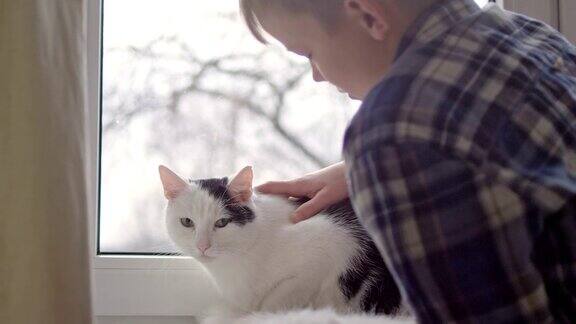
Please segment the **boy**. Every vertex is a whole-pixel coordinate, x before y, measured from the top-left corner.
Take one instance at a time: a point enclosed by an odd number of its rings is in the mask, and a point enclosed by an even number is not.
[[[285,45],[287,49],[309,58],[315,81],[328,81],[364,102],[346,131],[343,150],[346,161],[293,181],[268,183],[258,188],[262,192],[314,198],[294,215],[294,221],[304,220],[329,205],[348,196],[348,190],[358,216],[375,240],[414,314],[420,322],[433,323],[456,322],[536,322],[576,322],[576,49],[558,33],[538,21],[503,11],[494,6],[482,11],[473,0],[241,0],[241,8],[252,33],[263,42],[262,29]]]

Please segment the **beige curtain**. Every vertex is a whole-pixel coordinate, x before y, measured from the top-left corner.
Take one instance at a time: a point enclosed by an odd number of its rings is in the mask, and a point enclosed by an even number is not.
[[[91,319],[86,196],[84,156],[85,76],[84,50],[85,44],[85,0],[0,0],[0,323],[90,323]]]

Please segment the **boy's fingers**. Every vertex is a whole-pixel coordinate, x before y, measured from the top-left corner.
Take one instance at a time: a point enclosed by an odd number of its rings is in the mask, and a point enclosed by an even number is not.
[[[305,188],[302,187],[302,184],[296,181],[292,180],[293,181],[276,181],[268,182],[254,188],[261,193],[270,194],[293,196],[298,196],[303,194]]]
[[[324,191],[320,191],[314,198],[307,202],[301,205],[294,213],[291,217],[292,222],[295,223],[308,219],[314,216],[326,208],[332,203],[329,197],[325,193]]]

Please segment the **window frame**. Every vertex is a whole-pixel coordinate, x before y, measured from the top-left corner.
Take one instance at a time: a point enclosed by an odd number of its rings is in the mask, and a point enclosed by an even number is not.
[[[503,3],[505,8],[512,11],[516,11],[521,13],[535,17],[542,20],[565,35],[572,43],[576,44],[576,20],[570,18],[576,16],[576,2],[572,0],[498,0]]]
[[[560,0],[558,11],[559,11],[559,27],[561,32],[574,44],[576,44],[576,20],[572,17],[576,17],[576,2],[572,0]]]
[[[553,27],[557,29],[559,28],[559,0],[501,0],[501,2],[506,9],[512,11],[521,13],[541,20]]]
[[[189,258],[173,256],[113,255],[99,255],[97,247],[99,204],[99,173],[101,80],[102,36],[102,16],[103,0],[88,0],[86,8],[87,23],[86,27],[87,35],[87,82],[88,86],[87,101],[87,164],[89,220],[90,260],[93,273],[92,289],[93,295],[93,308],[95,316],[193,316],[197,314],[216,298],[214,290],[201,266]],[[541,17],[556,28],[560,27],[567,31],[575,30],[571,37],[575,42],[576,24],[568,18],[569,12],[576,13],[576,4],[567,0],[496,0],[507,9]]]

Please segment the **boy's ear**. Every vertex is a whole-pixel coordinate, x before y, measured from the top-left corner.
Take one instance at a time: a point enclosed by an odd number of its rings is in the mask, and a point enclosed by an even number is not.
[[[228,190],[231,195],[233,200],[239,203],[247,203],[252,196],[253,171],[251,166],[247,166],[237,173],[228,184]]]
[[[166,167],[161,165],[159,169],[160,178],[163,186],[165,197],[168,199],[173,199],[179,196],[181,192],[185,190],[188,185],[186,181],[181,178],[176,174],[172,171]]]
[[[369,33],[371,37],[381,42],[387,38],[389,29],[389,22],[387,17],[385,8],[381,1],[377,0],[345,0],[344,3],[345,11],[352,16],[357,18],[357,19],[365,30]]]

